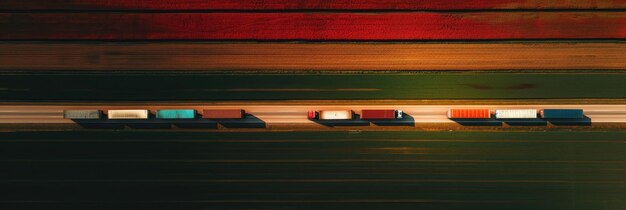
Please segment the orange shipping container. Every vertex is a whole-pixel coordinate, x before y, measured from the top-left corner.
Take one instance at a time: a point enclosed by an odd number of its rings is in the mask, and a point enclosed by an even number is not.
[[[449,109],[448,114],[448,118],[453,119],[478,119],[491,118],[491,114],[489,109]]]

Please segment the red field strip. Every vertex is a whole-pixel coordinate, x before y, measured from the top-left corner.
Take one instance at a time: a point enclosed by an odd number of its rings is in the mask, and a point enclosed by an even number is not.
[[[404,12],[402,13],[121,13],[35,13],[0,13],[0,39],[9,40],[38,39],[134,40],[145,39],[154,40],[163,39],[230,40],[478,40],[501,39],[619,39],[626,38],[626,13],[620,12],[513,12],[444,13],[422,12]]]
[[[415,0],[411,1],[403,0],[361,0],[357,1],[351,0],[237,0],[222,0],[218,1],[196,0],[154,0],[150,1],[142,0],[0,0],[0,8],[8,10],[474,10],[497,9],[621,9],[626,8],[626,0],[561,0],[557,1],[535,0]]]

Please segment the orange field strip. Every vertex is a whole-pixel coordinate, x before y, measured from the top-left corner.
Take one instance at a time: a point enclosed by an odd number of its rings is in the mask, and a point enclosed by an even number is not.
[[[549,42],[450,43],[230,43],[208,42],[193,43],[177,42],[158,42],[136,43],[121,42],[103,43],[0,42],[0,70],[218,70],[326,70],[545,70],[578,69],[582,70],[605,69],[626,69],[626,44],[619,42],[593,42],[571,43]]]

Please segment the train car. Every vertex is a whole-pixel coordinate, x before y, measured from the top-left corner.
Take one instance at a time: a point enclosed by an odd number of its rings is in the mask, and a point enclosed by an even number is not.
[[[376,119],[385,120],[398,119],[402,119],[403,117],[403,111],[401,110],[394,110],[390,109],[392,110],[362,110],[361,113],[361,119],[368,120]]]
[[[355,113],[351,110],[322,110],[320,111],[309,111],[307,115],[308,119],[331,120],[349,120],[353,119]]]
[[[63,114],[64,119],[101,119],[103,113],[99,110],[65,110],[64,109]]]
[[[243,119],[245,116],[245,110],[239,109],[205,109],[202,114],[202,118],[207,119]]]
[[[486,119],[491,118],[491,113],[489,109],[449,109],[447,113],[448,118],[451,119]]]
[[[156,118],[159,119],[194,119],[196,116],[196,110],[192,109],[168,109],[166,110],[157,110],[156,114]]]
[[[496,119],[533,119],[537,118],[537,109],[508,109],[504,110],[497,110],[495,111],[495,115]]]
[[[584,114],[582,109],[545,109],[541,111],[541,114],[542,118],[549,119],[580,119],[584,118]]]
[[[108,110],[108,119],[148,119],[149,117],[149,110]]]

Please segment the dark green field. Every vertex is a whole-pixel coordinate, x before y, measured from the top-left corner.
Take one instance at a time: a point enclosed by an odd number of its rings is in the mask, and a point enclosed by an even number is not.
[[[521,133],[501,132],[496,133],[476,132],[367,132],[359,133],[337,132],[243,133],[147,132],[44,132],[40,133],[0,133],[0,192],[3,196],[0,205],[20,209],[29,207],[54,208],[108,209],[121,206],[138,209],[164,208],[223,209],[240,208],[251,209],[336,208],[359,209],[381,208],[396,209],[623,209],[626,203],[626,132],[525,132]]]
[[[80,100],[84,101],[105,100],[259,100],[285,99],[289,100],[308,99],[517,99],[552,98],[556,99],[577,98],[626,98],[626,73],[617,72],[609,73],[505,73],[477,72],[463,73],[454,72],[444,73],[380,74],[297,74],[293,75],[279,74],[221,74],[201,73],[173,74],[153,72],[139,73],[120,72],[92,73],[59,73],[24,72],[20,73],[0,73],[0,98],[7,100]]]

